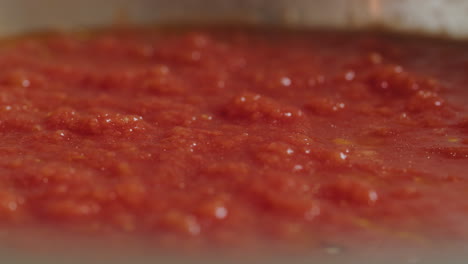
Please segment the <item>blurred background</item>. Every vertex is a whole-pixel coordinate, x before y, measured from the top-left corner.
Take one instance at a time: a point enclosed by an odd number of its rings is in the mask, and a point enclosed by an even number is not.
[[[468,1],[464,0],[100,0],[39,0],[0,0],[0,35],[20,33],[26,31],[45,29],[67,29],[71,28],[108,25],[117,22],[148,23],[155,23],[181,21],[217,21],[222,20],[241,21],[254,23],[320,27],[357,28],[376,26],[399,31],[419,32],[457,37],[463,37],[468,35]]]

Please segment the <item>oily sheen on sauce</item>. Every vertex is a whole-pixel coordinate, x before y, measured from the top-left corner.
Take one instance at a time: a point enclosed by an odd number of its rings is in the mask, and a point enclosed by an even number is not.
[[[441,238],[468,240],[468,88],[468,43],[360,32],[355,33],[206,27],[181,29],[113,29],[92,33],[68,33],[27,36],[2,42],[0,53],[0,228],[53,226],[56,230],[103,235],[143,236],[155,241],[154,247],[192,242],[198,245],[243,246],[261,241],[271,241],[311,248],[327,245],[364,245],[382,241],[405,243],[423,243]]]

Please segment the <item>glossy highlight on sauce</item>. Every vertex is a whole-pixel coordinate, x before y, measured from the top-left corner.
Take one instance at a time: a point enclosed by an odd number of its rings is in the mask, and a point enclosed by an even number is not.
[[[293,31],[235,28],[201,28],[164,30],[144,29],[105,30],[94,33],[65,33],[23,37],[2,43],[0,51],[0,228],[35,226],[51,226],[58,230],[103,236],[143,236],[155,241],[154,246],[178,247],[182,244],[241,247],[267,240],[309,249],[326,246],[346,247],[391,241],[399,243],[426,243],[440,238],[468,240],[468,113],[466,105],[468,101],[468,43],[360,32]]]

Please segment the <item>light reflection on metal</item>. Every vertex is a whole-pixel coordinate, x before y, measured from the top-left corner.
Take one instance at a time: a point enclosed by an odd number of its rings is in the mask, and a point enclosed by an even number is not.
[[[381,0],[368,0],[369,8],[369,12],[371,16],[371,17],[374,21],[380,17],[382,13],[382,5]]]

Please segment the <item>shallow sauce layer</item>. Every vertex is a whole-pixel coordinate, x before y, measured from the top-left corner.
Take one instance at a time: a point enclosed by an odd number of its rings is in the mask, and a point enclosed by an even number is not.
[[[382,34],[303,31],[299,32],[226,28],[218,29],[198,28],[165,30],[134,29],[24,37],[3,43],[0,53],[0,227],[6,230],[13,227],[48,226],[68,232],[146,237],[154,241],[156,246],[205,245],[244,246],[262,241],[272,241],[305,247],[368,245],[387,241],[422,244],[442,238],[468,240],[468,110],[468,43],[386,35]]]

